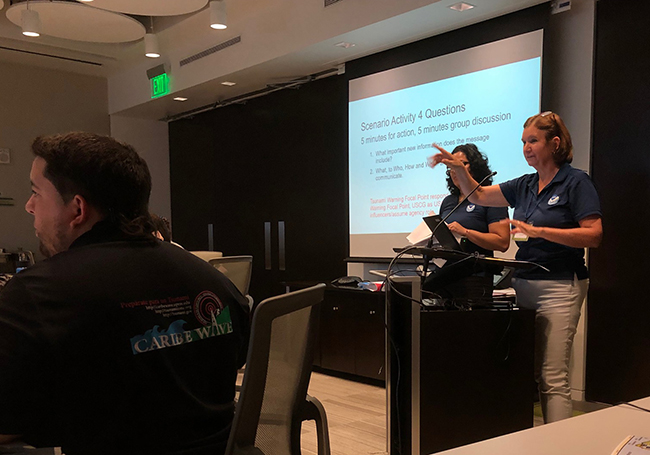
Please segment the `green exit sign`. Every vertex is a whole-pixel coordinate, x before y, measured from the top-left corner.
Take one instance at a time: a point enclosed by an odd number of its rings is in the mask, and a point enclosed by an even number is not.
[[[169,84],[169,78],[167,74],[163,73],[150,79],[151,87],[151,99],[163,96],[170,93]]]

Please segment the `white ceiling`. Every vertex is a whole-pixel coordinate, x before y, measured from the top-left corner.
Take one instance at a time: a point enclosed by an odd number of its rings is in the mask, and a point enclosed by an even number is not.
[[[447,8],[456,0],[342,0],[324,9],[323,0],[226,0],[229,25],[228,30],[220,31],[209,28],[209,11],[207,7],[196,13],[173,17],[156,17],[153,24],[159,35],[163,59],[146,59],[142,41],[116,44],[88,43],[44,36],[37,38],[24,38],[19,28],[8,20],[5,13],[10,5],[6,0],[0,14],[0,61],[47,68],[108,78],[110,113],[131,117],[162,119],[264,88],[269,84],[281,82],[335,68],[348,61],[535,5],[548,0],[468,0],[477,7],[462,13]],[[164,62],[177,80],[172,94],[152,101],[148,96],[146,70]],[[241,44],[181,68],[178,61],[236,36],[241,36]],[[342,41],[356,43],[354,47],[343,49],[334,45]],[[237,81],[236,87],[226,87],[220,83],[225,80]],[[173,96],[188,97],[186,102],[172,101]]]
[[[28,9],[38,13],[42,25],[40,34],[52,37],[63,38],[67,40],[96,42],[97,43],[118,43],[138,40],[143,38],[145,34],[145,28],[142,23],[127,15],[112,12],[97,8],[92,8],[78,2],[48,1],[29,2],[15,3],[6,9],[6,17],[19,28],[21,24],[21,15]]]

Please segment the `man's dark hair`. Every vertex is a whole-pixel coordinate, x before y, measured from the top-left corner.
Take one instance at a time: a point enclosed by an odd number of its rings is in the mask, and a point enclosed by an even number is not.
[[[38,137],[33,141],[32,148],[34,155],[46,161],[44,176],[49,179],[67,204],[75,195],[80,195],[109,221],[117,225],[122,232],[131,236],[149,235],[154,230],[148,209],[148,205],[151,189],[151,177],[146,163],[133,148],[110,137],[80,132]]]
[[[469,164],[469,171],[472,177],[478,182],[491,173],[488,163],[487,157],[479,151],[476,145],[472,143],[468,143],[457,146],[451,153],[463,152],[465,155]],[[452,195],[456,196],[460,194],[460,189],[455,186],[448,170],[447,173],[447,183],[448,189]],[[488,186],[492,184],[492,179],[488,178],[481,186]]]
[[[172,238],[171,231],[171,225],[168,219],[164,217],[159,216],[151,212],[151,216],[154,228],[153,232],[159,232],[165,242],[171,242]]]

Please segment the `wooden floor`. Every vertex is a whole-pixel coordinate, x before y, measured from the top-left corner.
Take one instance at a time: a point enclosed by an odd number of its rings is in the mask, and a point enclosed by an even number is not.
[[[384,388],[359,383],[317,373],[312,373],[309,390],[309,394],[319,399],[324,406],[327,414],[332,455],[386,455],[386,397]],[[317,447],[314,421],[303,422],[302,443],[303,455],[317,455]],[[585,403],[574,402],[575,415],[599,409],[604,406],[591,405],[585,407]],[[534,426],[543,425],[539,404],[536,404],[534,422]]]
[[[325,408],[328,420],[331,450],[331,455],[386,455],[386,397],[384,388],[364,384],[345,380],[317,373],[312,373],[309,390],[309,394],[319,399]],[[317,455],[317,450],[315,428],[313,421],[303,423],[302,446],[302,455]]]

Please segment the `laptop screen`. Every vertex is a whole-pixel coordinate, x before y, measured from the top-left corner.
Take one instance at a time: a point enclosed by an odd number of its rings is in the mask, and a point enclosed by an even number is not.
[[[462,251],[460,244],[449,229],[446,223],[442,222],[442,218],[438,215],[433,215],[422,218],[442,247],[453,250]]]

